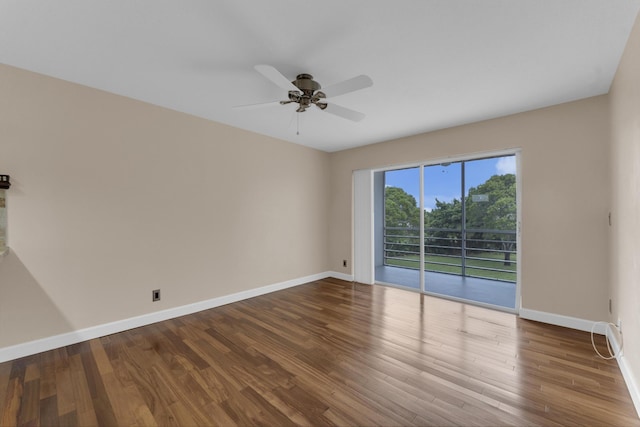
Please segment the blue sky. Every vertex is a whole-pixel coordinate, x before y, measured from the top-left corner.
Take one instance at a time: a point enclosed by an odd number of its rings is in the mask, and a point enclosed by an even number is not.
[[[425,209],[430,210],[435,207],[435,198],[441,201],[450,202],[455,198],[460,200],[461,192],[461,163],[452,163],[447,166],[440,165],[426,166],[424,171],[425,183]],[[470,188],[481,184],[494,175],[498,174],[515,173],[515,156],[506,156],[465,162],[465,193]],[[402,188],[408,193],[414,196],[419,204],[419,167],[407,169],[388,171],[385,175],[385,186],[393,186]]]

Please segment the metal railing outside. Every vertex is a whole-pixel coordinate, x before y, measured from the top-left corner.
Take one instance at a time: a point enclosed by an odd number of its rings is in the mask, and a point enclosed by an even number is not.
[[[425,258],[424,263],[425,271],[445,273],[512,282],[516,282],[517,255],[516,230],[468,229],[463,230],[457,229],[425,228],[424,245]],[[384,227],[384,265],[416,269],[420,269],[420,228],[404,227]]]

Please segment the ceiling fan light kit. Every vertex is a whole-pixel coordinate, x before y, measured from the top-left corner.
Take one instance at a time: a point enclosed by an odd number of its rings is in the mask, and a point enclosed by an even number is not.
[[[338,105],[327,99],[366,88],[374,84],[368,76],[361,75],[327,87],[324,91],[319,90],[323,87],[320,83],[314,80],[312,75],[306,73],[298,74],[294,81],[290,81],[274,67],[267,65],[256,65],[255,69],[274,84],[283,89],[287,90],[287,100],[279,101],[280,106],[292,103],[298,103],[297,113],[301,113],[305,111],[312,105],[339,117],[358,122],[364,118],[365,114]],[[236,107],[244,109],[269,106],[277,104],[273,102]]]

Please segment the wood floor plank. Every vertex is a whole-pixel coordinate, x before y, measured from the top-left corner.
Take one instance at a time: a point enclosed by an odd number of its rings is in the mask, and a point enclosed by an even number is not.
[[[80,425],[82,426],[91,424],[79,424],[77,413],[76,411],[72,411],[59,416],[56,424],[61,426],[72,427]],[[46,426],[47,424],[42,423]]]
[[[39,414],[39,380],[35,380],[25,382],[22,392],[20,411],[18,417],[21,425],[31,425],[38,424]]]
[[[7,385],[4,402],[2,417],[0,417],[0,425],[17,425],[19,419],[18,417],[21,405],[21,401],[23,393],[23,384],[21,383],[19,378],[11,378]]]
[[[73,390],[70,365],[70,360],[64,348],[54,350],[55,360],[55,376],[56,388],[57,406],[58,414],[62,415],[76,411],[76,402]]]
[[[387,287],[362,285],[330,278],[136,329],[0,364],[0,425],[81,425],[182,426],[186,425],[345,426],[361,425],[444,426],[542,425],[546,426],[595,425],[640,427],[640,422],[616,362],[599,359],[594,353],[588,333],[523,320],[513,315]],[[597,345],[604,350],[605,342],[598,336]]]
[[[113,407],[105,388],[104,383],[104,378],[101,376],[99,368],[91,348],[91,344],[99,343],[99,340],[92,340],[84,346],[84,350],[80,355],[85,377],[87,381],[88,388],[91,398],[93,409],[100,424],[109,425],[117,425],[118,421],[113,411]]]
[[[53,350],[41,354],[39,363],[40,369],[40,399],[44,399],[50,397],[55,396],[57,392],[56,387],[56,376],[55,358],[56,352]]]
[[[10,379],[10,375],[12,368],[12,364],[8,363],[2,363],[0,366],[0,415],[4,413],[4,410],[8,393],[8,387]]]
[[[53,425],[63,425],[60,418],[58,411],[57,396],[53,395],[39,400],[38,404],[39,410],[39,423],[34,425],[50,426]]]
[[[271,392],[287,405],[295,410],[309,420],[309,424],[301,423],[301,425],[324,426],[333,424],[323,415],[329,408],[326,402],[321,401],[315,396],[309,393],[303,388],[296,386],[289,388],[276,387]]]

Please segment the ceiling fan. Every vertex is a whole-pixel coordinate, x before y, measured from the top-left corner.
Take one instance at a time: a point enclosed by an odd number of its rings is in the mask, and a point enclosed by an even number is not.
[[[290,81],[274,67],[269,65],[257,65],[253,68],[277,86],[287,91],[288,95],[287,100],[239,106],[233,108],[240,109],[250,109],[294,103],[298,104],[296,111],[300,113],[306,111],[310,106],[314,105],[324,111],[352,121],[359,121],[366,117],[363,113],[338,105],[326,98],[332,98],[369,87],[373,85],[372,79],[365,75],[360,75],[322,89],[321,84],[314,80],[312,75],[306,73],[297,75],[296,80]]]

